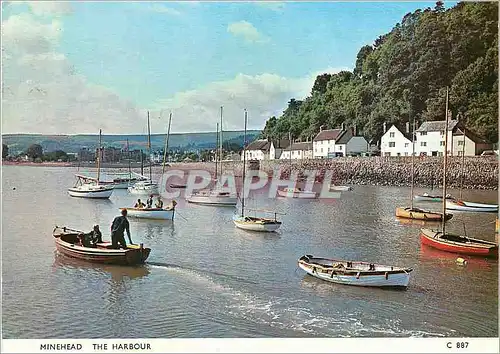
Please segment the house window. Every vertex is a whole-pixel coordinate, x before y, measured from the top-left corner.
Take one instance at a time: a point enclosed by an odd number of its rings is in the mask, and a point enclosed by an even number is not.
[[[385,156],[389,156],[392,154],[389,152],[385,152],[384,156],[385,154]]]
[[[426,142],[421,142],[421,146],[425,147],[426,146],[427,146]]]
[[[445,144],[445,142],[444,141],[440,141],[440,146],[444,146]]]
[[[390,132],[390,138],[394,138],[395,137],[395,133],[394,132]]]
[[[397,156],[401,156],[401,154],[399,153],[397,153]]]
[[[427,132],[421,132],[420,135],[423,136],[427,135]]]
[[[458,156],[462,156],[462,151],[458,151]]]
[[[389,142],[389,147],[395,147],[395,142]]]
[[[330,152],[330,147],[328,147],[328,152]]]
[[[323,153],[323,148],[321,148],[321,153]]]
[[[408,152],[406,152],[405,151],[404,156],[408,156]]]
[[[443,136],[444,136],[444,131],[440,131],[440,135]]]
[[[405,143],[405,147],[408,147],[409,145],[409,143]]]
[[[438,152],[438,156],[443,156],[443,152]]]
[[[464,141],[463,140],[459,140],[458,142],[458,146],[460,146],[464,145]]]
[[[314,151],[315,151],[316,154],[317,152],[317,148],[316,147]]]
[[[339,147],[339,150],[343,150],[341,149],[343,148],[341,144]]]

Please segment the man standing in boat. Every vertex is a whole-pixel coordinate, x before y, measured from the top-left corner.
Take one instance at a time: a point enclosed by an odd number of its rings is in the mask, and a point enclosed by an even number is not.
[[[130,244],[134,244],[131,239],[129,227],[129,223],[126,217],[127,215],[127,210],[122,208],[121,216],[116,217],[113,221],[111,226],[111,230],[112,248],[119,249],[121,245],[125,250],[127,247],[126,242],[124,236],[125,229],[126,230]]]

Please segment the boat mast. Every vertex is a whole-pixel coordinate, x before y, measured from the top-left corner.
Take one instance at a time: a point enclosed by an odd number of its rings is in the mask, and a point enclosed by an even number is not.
[[[169,139],[171,124],[172,116],[172,112],[171,112],[169,117],[169,121],[166,139],[165,144],[164,152],[163,163],[162,174],[164,174],[165,173],[168,150],[169,143]]]
[[[411,190],[410,194],[411,202],[411,209],[413,210],[414,203],[413,199],[414,189],[414,165],[415,145],[415,117],[413,121],[412,138],[412,148],[411,167]]]
[[[102,131],[100,128],[99,135],[99,144],[97,158],[97,185],[99,185],[100,177],[100,173],[101,155],[102,152],[101,147],[101,135]]]
[[[144,176],[144,170],[143,172],[144,168],[143,153],[143,152],[142,148],[140,151],[140,155],[141,169],[141,176]]]
[[[243,180],[242,185],[242,208],[241,217],[244,217],[244,204],[245,184],[245,179],[246,159],[246,140],[247,120],[247,111],[245,108],[244,113],[245,111],[244,126],[244,132],[243,153],[243,171],[242,176]]]
[[[217,150],[218,152],[219,136],[219,123],[217,123],[216,128],[216,141],[215,158],[215,180],[217,180],[218,176],[218,163],[217,158],[218,160],[218,155]]]
[[[448,136],[448,123],[449,119],[448,110],[448,86],[446,89],[446,99],[445,122],[445,141],[444,148],[443,171],[443,190],[442,213],[442,231],[443,235],[445,234],[446,212],[446,196],[447,192],[446,187],[446,181],[447,159]]]
[[[465,127],[463,127],[463,136],[462,155],[461,177],[460,192],[459,199],[462,200],[463,185],[464,179],[465,160]]]
[[[223,152],[223,128],[222,124],[223,118],[223,106],[221,106],[220,109],[220,153],[219,157],[220,161],[220,176],[222,176],[223,172],[222,160]]]
[[[127,137],[127,146],[128,160],[129,176],[129,182],[130,184],[131,176],[131,156],[129,146],[129,141]]]
[[[151,147],[150,130],[150,124],[149,111],[147,112],[148,116],[148,150],[149,154],[148,158],[149,162],[149,174],[150,180],[152,183],[152,174],[151,157]]]

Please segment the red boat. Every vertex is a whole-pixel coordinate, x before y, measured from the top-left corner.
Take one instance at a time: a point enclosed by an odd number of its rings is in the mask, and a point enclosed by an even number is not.
[[[138,245],[127,245],[127,249],[113,249],[110,242],[97,243],[94,247],[84,247],[79,240],[79,235],[83,234],[84,232],[64,227],[56,227],[53,231],[53,235],[55,239],[57,251],[67,256],[92,262],[109,264],[130,265],[142,264],[149,256],[151,249],[143,247],[143,244]]]
[[[450,234],[428,229],[421,229],[420,235],[421,243],[440,250],[450,252],[475,256],[480,256],[498,258],[498,245],[493,242],[471,238],[464,236]]]

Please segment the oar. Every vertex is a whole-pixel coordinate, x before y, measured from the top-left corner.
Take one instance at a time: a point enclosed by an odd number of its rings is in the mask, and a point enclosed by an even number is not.
[[[190,221],[178,213],[178,211],[176,211],[176,215],[180,216],[180,217],[186,221]]]

